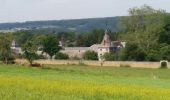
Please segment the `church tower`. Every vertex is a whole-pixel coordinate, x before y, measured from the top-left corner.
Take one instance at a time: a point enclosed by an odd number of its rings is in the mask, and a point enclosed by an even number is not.
[[[112,49],[113,45],[112,47],[112,42],[110,37],[108,33],[108,29],[107,31],[106,29],[105,34],[101,43],[99,47],[98,48],[98,57],[100,61],[104,60],[103,57],[104,54],[107,53],[112,52]]]
[[[106,29],[105,34],[102,41],[101,45],[103,46],[107,46],[110,47],[112,42],[109,35],[108,34],[108,29],[107,31]]]

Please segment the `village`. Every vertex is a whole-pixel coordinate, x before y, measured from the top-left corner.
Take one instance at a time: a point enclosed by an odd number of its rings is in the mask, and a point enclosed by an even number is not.
[[[110,53],[114,54],[120,50],[122,48],[124,48],[126,43],[125,42],[113,41],[111,39],[109,35],[108,36],[108,31],[106,30],[104,34],[103,39],[101,43],[102,44],[95,44],[89,47],[65,47],[64,44],[65,44],[64,41],[59,41],[59,45],[62,49],[59,51],[61,52],[68,55],[70,58],[77,57],[81,59],[83,59],[83,54],[88,51],[88,50],[97,52],[99,62],[100,61],[105,60],[101,58],[103,57],[102,56],[106,53]],[[12,51],[16,53],[17,54],[23,54],[23,52],[21,48],[17,43],[15,40],[13,40],[11,46]],[[36,54],[40,55],[42,54],[46,58],[50,59],[49,55],[45,53],[42,53],[44,52],[40,50],[36,52],[38,53]]]

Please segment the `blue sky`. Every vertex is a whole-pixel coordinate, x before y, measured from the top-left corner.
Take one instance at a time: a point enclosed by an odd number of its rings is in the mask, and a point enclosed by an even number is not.
[[[140,6],[146,4],[150,5],[151,6],[156,9],[163,9],[167,11],[168,12],[170,12],[170,8],[169,3],[170,5],[170,0],[0,0],[0,23],[7,22],[21,22],[25,21],[44,20],[51,20],[70,19],[90,18],[97,17],[106,17],[117,16],[128,15],[128,9],[136,6]]]

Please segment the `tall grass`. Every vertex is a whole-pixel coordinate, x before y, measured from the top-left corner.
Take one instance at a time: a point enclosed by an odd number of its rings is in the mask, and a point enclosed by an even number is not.
[[[170,83],[169,85],[170,79],[165,75],[169,75],[169,70],[165,69],[162,70],[158,69],[142,69],[120,68],[112,68],[108,67],[104,68],[100,67],[76,66],[44,66],[49,69],[30,68],[21,66],[13,65],[0,65],[0,100],[58,100],[169,100],[170,98]],[[153,78],[154,74],[157,78]],[[159,73],[162,74],[163,75],[159,75]]]

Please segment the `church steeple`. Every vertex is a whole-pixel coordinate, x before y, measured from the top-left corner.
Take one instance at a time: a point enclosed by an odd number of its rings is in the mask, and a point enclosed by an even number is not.
[[[104,46],[111,46],[111,42],[112,42],[109,35],[108,34],[108,30],[106,28],[105,32],[105,36],[104,34],[103,40],[101,44]]]

